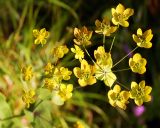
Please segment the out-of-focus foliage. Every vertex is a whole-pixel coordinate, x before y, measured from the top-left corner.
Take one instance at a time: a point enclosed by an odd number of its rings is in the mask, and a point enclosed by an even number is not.
[[[144,127],[154,128],[159,126],[160,116],[159,107],[160,109],[160,90],[159,86],[160,80],[160,58],[159,60],[160,54],[160,19],[159,15],[160,11],[160,5],[158,0],[143,0],[139,1],[131,0],[126,1],[126,0],[117,1],[109,0],[76,0],[78,1],[65,0],[0,0],[0,81],[0,127],[9,128],[31,127],[36,128],[71,128],[78,125],[83,124],[85,128],[104,128],[135,127],[139,128]],[[78,83],[75,83],[76,78],[71,79],[70,81],[75,87],[73,98],[60,107],[50,102],[51,97],[51,93],[49,90],[42,88],[37,91],[40,100],[31,105],[29,109],[26,109],[21,97],[23,93],[23,87],[26,86],[22,81],[21,72],[21,68],[27,65],[32,65],[35,67],[33,71],[38,78],[33,77],[29,85],[34,88],[43,86],[42,77],[43,72],[39,69],[43,68],[50,58],[49,54],[51,53],[50,48],[54,48],[59,45],[66,43],[69,47],[73,46],[73,28],[85,25],[90,26],[91,29],[95,27],[94,23],[96,19],[102,19],[102,17],[107,16],[111,18],[111,8],[116,6],[120,3],[135,10],[134,15],[130,20],[130,28],[128,29],[122,28],[117,34],[113,51],[113,61],[115,61],[129,52],[135,44],[132,39],[131,34],[136,32],[139,26],[144,30],[152,29],[153,35],[152,48],[148,50],[141,49],[142,56],[147,59],[147,70],[144,75],[132,74],[130,71],[118,72],[118,79],[130,87],[130,80],[140,81],[141,79],[145,79],[148,85],[152,86],[152,101],[144,105],[142,114],[138,115],[136,113],[138,109],[132,101],[126,111],[116,108],[111,107],[106,98],[106,86],[101,86],[102,82],[95,83],[95,86],[88,86],[80,89]],[[50,33],[50,34],[47,44],[42,47],[41,45],[34,45],[34,38],[31,31],[36,28],[46,28]],[[69,69],[77,65],[76,61],[71,61],[75,54],[71,53],[62,59],[61,66],[66,65]],[[101,38],[98,34],[94,39],[93,46],[88,47],[89,53],[93,53],[92,49],[98,46],[97,41],[101,44]],[[106,41],[107,43],[105,48],[109,50],[111,39],[107,37]],[[128,65],[128,59],[121,64],[119,64],[119,68],[124,68],[124,65]]]

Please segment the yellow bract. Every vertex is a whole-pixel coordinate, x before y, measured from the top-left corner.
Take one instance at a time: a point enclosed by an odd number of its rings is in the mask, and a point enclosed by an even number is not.
[[[147,63],[146,59],[145,58],[141,58],[143,57],[138,53],[137,53],[132,57],[134,58],[130,58],[129,61],[129,65],[132,71],[136,73],[142,74],[146,72],[146,67],[145,67]]]
[[[32,66],[26,66],[28,67],[23,67],[21,70],[23,77],[23,78],[25,81],[29,81],[33,76]]]
[[[145,86],[145,81],[144,80],[142,81],[138,84],[136,82],[132,82],[131,85],[130,98],[134,99],[134,100],[136,104],[136,105],[140,106],[144,103],[142,102],[147,102],[151,101],[151,96],[149,95],[151,92],[152,88],[149,86]]]
[[[96,28],[95,32],[99,34],[102,34],[106,36],[109,36],[117,30],[117,27],[116,26],[112,26],[111,27],[110,22],[109,20],[106,16],[101,23],[99,20],[96,20],[95,22]]]
[[[61,97],[63,101],[65,101],[71,98],[72,97],[73,85],[71,84],[65,85],[67,84],[62,84],[61,83],[60,88],[58,93],[60,97]]]
[[[45,30],[47,29],[43,28],[40,30],[40,31],[36,29],[33,30],[33,36],[36,38],[34,42],[36,44],[42,44],[42,45],[46,44],[47,41],[46,40],[49,36],[49,32]]]
[[[87,61],[83,59],[81,62],[81,68],[77,67],[75,67],[73,71],[76,77],[79,78],[78,81],[79,84],[81,84],[79,85],[83,87],[87,85],[91,85],[95,83],[96,83],[96,78],[92,75],[94,75],[95,70],[94,66],[90,65],[89,65]]]
[[[125,8],[122,4],[118,4],[118,5],[115,10],[113,7],[111,10],[113,18],[112,19],[113,24],[118,25],[120,25],[124,27],[128,27],[129,26],[129,22],[126,20],[130,19],[128,18],[134,14],[134,10],[130,8],[125,9]]]
[[[83,26],[81,29],[75,28],[74,29],[74,36],[77,38],[73,40],[77,45],[90,45],[91,43],[90,38],[91,40],[92,35],[92,31],[88,31],[87,27]]]
[[[116,106],[120,107],[120,108],[125,110],[126,108],[126,104],[129,103],[128,100],[130,96],[130,93],[127,91],[121,91],[121,87],[119,85],[115,85],[113,89],[114,90],[109,90],[108,94],[109,102],[113,107],[118,107]]]
[[[140,27],[137,31],[137,35],[133,34],[132,36],[134,41],[136,42],[138,47],[149,48],[153,47],[152,46],[152,43],[150,42],[153,37],[152,30],[151,29],[147,30],[146,30],[143,34],[141,29]]]
[[[30,90],[28,91],[24,91],[24,94],[22,96],[22,100],[26,103],[27,107],[28,108],[31,106],[29,105],[35,102],[35,91],[34,90]]]
[[[58,59],[60,58],[64,58],[62,57],[69,52],[69,50],[66,45],[63,45],[59,46],[53,49],[52,52],[53,56]]]
[[[49,61],[45,67],[44,68],[46,76],[47,75],[52,73],[54,67]]]
[[[104,47],[100,46],[99,46],[97,50],[94,51],[94,56],[96,60],[96,65],[95,63],[96,69],[95,77],[100,80],[103,80],[105,84],[106,85],[110,87],[112,86],[116,79],[117,79],[115,75],[112,71],[111,69],[112,67],[112,60],[111,55],[110,53],[106,53]]]
[[[73,46],[75,46],[75,50],[74,48],[71,48],[71,50],[74,54],[75,52],[75,58],[80,60],[81,61],[84,57],[84,53],[80,47],[76,45]]]

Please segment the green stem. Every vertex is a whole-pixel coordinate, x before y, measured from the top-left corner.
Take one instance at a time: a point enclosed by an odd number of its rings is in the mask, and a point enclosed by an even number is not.
[[[90,55],[86,48],[85,47],[84,45],[83,47],[84,49],[87,54],[94,64],[98,66],[101,70],[103,70],[93,59]]]
[[[114,72],[118,72],[130,70],[130,68],[126,68],[124,69],[117,70],[115,71],[111,71]]]
[[[112,68],[116,66],[117,65],[127,57],[132,53],[138,48],[138,46],[135,48],[126,55],[124,57],[114,64]]]
[[[105,34],[103,34],[103,46],[105,49]]]
[[[111,46],[109,52],[111,52],[113,45],[115,41],[116,35],[115,35],[112,41]]]
[[[128,87],[124,86],[125,85],[116,80],[116,83],[120,85],[122,87],[128,90],[129,92],[130,89]]]
[[[41,100],[34,106],[33,111],[34,112],[39,105],[44,101],[42,100]]]
[[[4,118],[5,119],[0,119],[0,121],[4,121],[12,119],[19,117],[21,117],[25,115],[23,114],[18,114],[20,115],[16,115]]]

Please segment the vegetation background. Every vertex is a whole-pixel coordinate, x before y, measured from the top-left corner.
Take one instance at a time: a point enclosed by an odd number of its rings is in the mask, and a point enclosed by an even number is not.
[[[72,128],[78,119],[84,124],[86,128],[157,128],[160,126],[160,57],[160,5],[159,0],[0,0],[0,93],[0,127],[5,128],[26,128],[30,127],[39,128]],[[134,45],[131,34],[136,32],[137,28],[142,28],[146,30],[150,28],[152,29],[154,36],[152,41],[153,47],[147,50],[140,49],[143,56],[148,60],[147,67],[147,72],[143,75],[137,75],[130,72],[132,71],[126,71],[118,73],[118,79],[123,83],[129,87],[132,80],[138,81],[145,79],[148,85],[152,86],[152,102],[144,104],[143,108],[144,110],[141,115],[136,115],[135,110],[137,110],[135,104],[131,102],[126,111],[111,107],[106,98],[106,92],[107,88],[100,82],[92,86],[76,89],[74,92],[73,98],[60,108],[47,100],[40,104],[34,112],[32,110],[32,106],[29,110],[25,109],[21,98],[23,87],[20,78],[20,69],[22,65],[30,64],[34,66],[35,70],[39,72],[38,76],[42,73],[41,69],[44,67],[49,57],[49,49],[55,45],[59,45],[56,42],[66,43],[68,47],[73,46],[73,27],[80,27],[84,25],[94,30],[95,26],[94,23],[96,19],[100,19],[105,16],[111,17],[111,8],[117,6],[120,2],[126,7],[134,8],[135,13],[130,19],[130,25],[128,29],[123,28],[118,32],[113,49],[113,61],[115,61],[122,57],[132,49]],[[43,28],[43,27],[50,31],[51,34],[48,43],[43,47],[34,45],[32,31],[35,28]],[[62,64],[70,68],[71,68],[77,64],[73,60],[74,55],[70,53],[62,60]],[[103,39],[95,34],[93,46],[88,48],[90,53],[93,53],[93,48],[97,47],[102,40]],[[119,70],[128,64],[128,59],[126,59],[118,66]],[[41,78],[40,76],[38,80],[33,80],[35,86],[39,86],[43,83],[40,82]],[[75,87],[79,86],[75,79],[71,80]],[[106,42],[111,42],[111,39],[106,39]],[[43,93],[40,97],[44,97]],[[39,93],[41,94],[41,89]]]

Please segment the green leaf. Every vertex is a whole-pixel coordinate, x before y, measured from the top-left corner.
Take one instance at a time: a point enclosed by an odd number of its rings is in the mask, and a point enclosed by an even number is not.
[[[0,94],[0,128],[2,127],[6,127],[10,125],[11,121],[12,120],[5,120],[3,119],[7,119],[7,118],[12,116],[12,114],[11,109],[9,105],[6,101],[6,100],[5,96],[1,93]]]
[[[65,9],[70,12],[77,21],[79,21],[79,18],[75,11],[69,6],[63,2],[59,0],[49,0],[49,2],[61,7]]]

